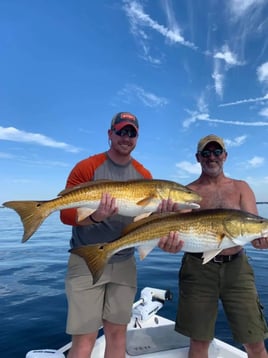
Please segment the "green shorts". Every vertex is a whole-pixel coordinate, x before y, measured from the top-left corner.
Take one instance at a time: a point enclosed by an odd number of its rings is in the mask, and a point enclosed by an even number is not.
[[[92,276],[85,262],[81,257],[71,254],[68,263],[68,269],[65,282],[66,293],[68,302],[68,311],[66,332],[72,335],[85,334],[95,332],[103,325],[103,319],[112,323],[119,324],[127,324],[131,318],[132,308],[136,292],[136,265],[134,256],[124,261],[106,265],[103,275],[95,285],[92,285]]]
[[[259,300],[254,281],[254,274],[252,269],[248,262],[247,256],[243,253],[231,262],[221,263],[210,262],[203,265],[202,260],[189,254],[185,254],[182,261],[182,265],[179,274],[179,302],[175,329],[180,333],[197,340],[208,341],[213,340],[215,333],[215,324],[217,317],[219,299],[221,301],[233,335],[233,339],[242,344],[247,343],[254,343],[262,341],[268,337],[268,330]]]

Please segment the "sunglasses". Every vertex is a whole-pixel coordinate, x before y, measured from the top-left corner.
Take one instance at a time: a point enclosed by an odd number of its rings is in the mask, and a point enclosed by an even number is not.
[[[207,158],[210,157],[211,153],[212,154],[216,157],[218,157],[225,151],[222,149],[217,149],[213,150],[204,150],[199,152],[203,158]]]
[[[137,131],[134,130],[136,129],[127,129],[123,128],[123,129],[116,131],[115,129],[114,131],[116,135],[123,137],[127,135],[130,138],[135,138],[137,135]]]

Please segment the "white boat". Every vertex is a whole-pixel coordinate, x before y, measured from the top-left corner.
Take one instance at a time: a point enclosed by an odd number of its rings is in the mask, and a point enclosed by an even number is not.
[[[128,324],[127,335],[126,358],[159,358],[163,357],[168,358],[188,358],[189,338],[178,333],[174,329],[175,322],[156,314],[163,306],[165,302],[172,298],[171,291],[147,287],[141,291],[140,299],[133,304],[132,317],[130,323]],[[241,350],[216,338],[214,338],[209,347],[209,358],[228,358],[247,357],[247,354]],[[57,350],[53,349],[33,350],[27,353],[26,358],[64,358],[71,346],[71,342]],[[105,338],[101,333],[96,342],[94,349],[90,358],[104,358]]]

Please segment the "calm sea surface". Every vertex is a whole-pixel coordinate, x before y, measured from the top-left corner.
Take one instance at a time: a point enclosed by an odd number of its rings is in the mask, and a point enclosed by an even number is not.
[[[60,223],[57,212],[50,216],[28,242],[22,244],[21,239],[23,230],[19,217],[12,209],[0,208],[0,315],[0,358],[25,358],[26,353],[30,350],[47,348],[56,349],[69,342],[69,336],[65,334],[65,323],[67,306],[64,289],[64,280],[68,255],[70,232],[70,228]],[[176,314],[177,288],[177,276],[182,254],[171,255],[156,249],[142,262],[138,261],[138,277],[139,293],[142,287],[148,286],[171,290],[174,297],[172,302],[168,302],[161,311],[164,316],[174,319]],[[267,265],[268,251],[256,251],[247,244],[246,249],[255,272],[257,288],[268,320],[268,298]],[[215,336],[230,343],[234,344],[223,312],[220,306]],[[268,205],[259,206],[260,215],[268,217]]]

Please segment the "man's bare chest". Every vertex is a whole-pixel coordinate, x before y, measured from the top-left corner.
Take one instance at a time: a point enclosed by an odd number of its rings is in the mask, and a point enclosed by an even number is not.
[[[236,191],[233,187],[223,188],[214,188],[212,189],[208,187],[207,188],[203,187],[202,190],[198,190],[198,191],[202,198],[201,204],[201,208],[203,209],[210,208],[227,208],[240,209],[240,193]]]

